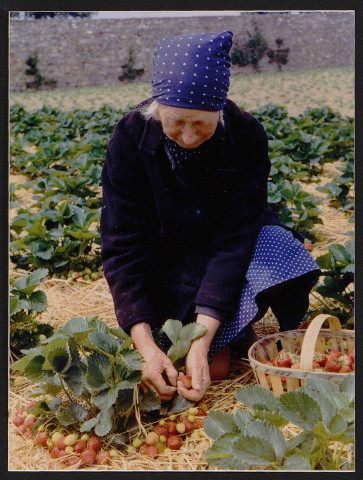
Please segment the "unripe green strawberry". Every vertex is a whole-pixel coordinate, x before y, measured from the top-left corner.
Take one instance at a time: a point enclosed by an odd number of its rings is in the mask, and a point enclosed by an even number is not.
[[[134,439],[132,444],[134,448],[138,448],[142,445],[143,441],[139,438],[138,437]]]
[[[64,441],[65,445],[70,446],[74,445],[77,441],[79,436],[74,433],[73,433],[66,436]]]
[[[69,454],[73,453],[74,449],[73,446],[69,445],[67,445],[65,449],[65,451],[68,455]]]
[[[64,435],[58,431],[57,431],[53,433],[51,439],[52,440],[55,445],[60,437],[61,438]]]
[[[86,433],[82,435],[80,439],[82,441],[83,441],[87,442],[89,439],[90,438],[89,434]]]
[[[184,423],[177,423],[176,428],[177,431],[182,434],[185,433],[186,429],[186,427]]]
[[[178,417],[174,414],[170,416],[170,421],[175,421],[177,418]]]
[[[159,422],[159,425],[164,426],[166,425],[166,423],[165,419],[161,419]]]
[[[189,414],[192,415],[198,415],[198,408],[196,407],[192,407],[188,409]]]
[[[161,435],[160,438],[160,442],[165,443],[166,442],[166,438],[168,438],[164,435]]]
[[[188,415],[187,420],[188,418],[189,422],[194,423],[196,418],[195,419],[195,415]]]

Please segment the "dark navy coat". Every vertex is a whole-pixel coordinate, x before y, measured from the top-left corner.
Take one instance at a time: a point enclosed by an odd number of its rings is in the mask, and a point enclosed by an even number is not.
[[[145,120],[136,109],[123,117],[118,123],[109,143],[102,174],[103,202],[101,217],[102,258],[105,276],[114,300],[116,317],[122,328],[129,332],[131,326],[139,322],[148,322],[152,328],[160,327],[168,317],[190,322],[196,307],[208,307],[220,312],[224,318],[235,313],[257,236],[263,225],[282,225],[267,205],[267,184],[270,167],[267,136],[261,124],[250,114],[239,109],[233,102],[228,100],[224,112],[225,126],[219,125],[213,137],[205,143],[209,153],[201,160],[186,166],[182,182],[175,173],[165,151],[161,123],[154,120]]]

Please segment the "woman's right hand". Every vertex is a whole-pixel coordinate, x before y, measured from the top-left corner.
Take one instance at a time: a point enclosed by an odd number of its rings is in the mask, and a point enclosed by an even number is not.
[[[157,347],[152,336],[151,330],[149,325],[145,323],[140,323],[135,325],[131,329],[131,336],[135,346],[143,357],[144,361],[142,371],[142,386],[144,390],[148,389],[153,391],[159,396],[161,401],[166,401],[171,399],[177,392],[177,381],[178,373],[171,361],[161,349]],[[166,384],[163,374],[167,376],[168,382]]]

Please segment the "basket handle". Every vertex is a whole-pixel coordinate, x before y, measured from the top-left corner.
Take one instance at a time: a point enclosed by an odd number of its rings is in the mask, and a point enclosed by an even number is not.
[[[342,329],[341,325],[339,321],[336,317],[326,314],[320,314],[313,319],[306,331],[302,344],[300,359],[300,369],[310,371],[312,370],[314,353],[317,340],[320,329],[323,323],[327,320],[329,321],[329,327],[331,331],[341,331]]]

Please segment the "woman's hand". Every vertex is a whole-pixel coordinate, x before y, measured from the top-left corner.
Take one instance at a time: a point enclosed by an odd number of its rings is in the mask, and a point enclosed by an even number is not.
[[[210,374],[208,360],[208,353],[210,345],[217,330],[220,324],[220,321],[212,317],[200,314],[199,313],[196,322],[205,326],[208,330],[203,336],[193,341],[193,342],[186,358],[186,374],[192,376],[192,388],[188,390],[184,386],[182,382],[179,379],[177,383],[179,393],[187,399],[195,402],[201,400],[210,384]]]
[[[210,384],[210,377],[207,353],[209,352],[194,346],[194,341],[186,358],[186,374],[192,376],[192,385],[191,389],[186,389],[180,379],[177,383],[178,392],[187,399],[196,402],[202,398]]]
[[[159,396],[162,401],[170,400],[176,394],[177,390],[176,386],[178,374],[171,361],[157,346],[154,341],[152,335],[151,330],[149,325],[145,323],[141,323],[134,325],[131,329],[131,336],[136,347],[143,357],[144,361],[142,369],[143,376],[141,385],[144,391],[148,390],[152,390]],[[167,384],[163,375],[168,379],[169,385]]]

